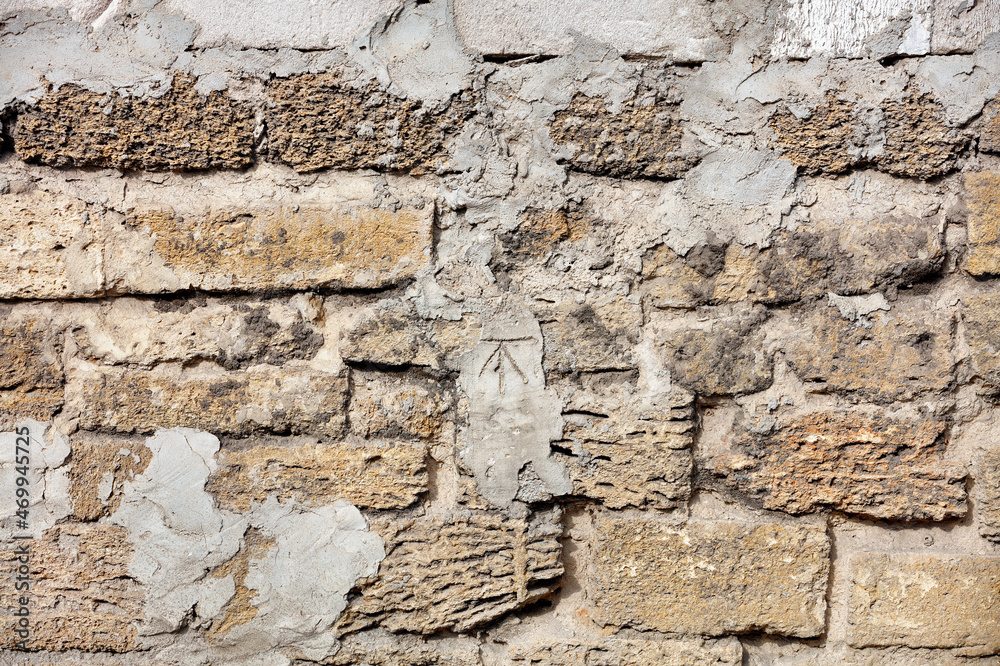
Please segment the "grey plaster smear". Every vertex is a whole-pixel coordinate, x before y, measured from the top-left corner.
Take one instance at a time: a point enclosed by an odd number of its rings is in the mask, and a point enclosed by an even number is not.
[[[215,436],[183,427],[159,431],[145,442],[153,456],[145,472],[125,484],[121,504],[110,521],[126,528],[135,552],[129,572],[146,590],[145,616],[138,630],[142,646],[150,648],[165,647],[159,657],[188,664],[206,658],[225,661],[262,653],[271,655],[265,663],[290,664],[292,652],[318,661],[336,651],[337,640],[328,629],[346,607],[346,595],[359,579],[374,575],[385,555],[383,539],[368,531],[366,521],[356,508],[345,502],[307,509],[271,499],[244,515],[218,509],[204,484],[217,467],[214,457],[220,446]],[[249,527],[255,529],[272,544],[263,558],[251,559],[244,584],[253,595],[256,616],[205,643],[173,642],[182,627],[219,627],[225,617],[225,608],[237,592],[234,577],[209,575],[237,554]]]
[[[0,491],[6,499],[0,510],[0,540],[8,543],[14,534],[24,535],[27,531],[17,527],[17,510],[16,497],[18,475],[16,457],[25,455],[17,451],[17,446],[24,448],[24,442],[18,443],[18,438],[28,438],[28,467],[29,533],[38,538],[46,530],[73,511],[69,492],[70,480],[66,473],[67,469],[64,464],[70,452],[69,439],[48,424],[26,418],[15,425],[15,431],[0,433]]]
[[[463,461],[474,473],[480,494],[494,505],[507,507],[519,492],[519,473],[526,472],[534,483],[533,495],[553,496],[571,493],[572,484],[564,466],[550,458],[550,443],[562,437],[561,402],[552,390],[546,388],[542,362],[542,337],[539,324],[529,312],[507,304],[485,322],[480,342],[461,359],[459,383],[468,398],[469,422],[461,455]]]

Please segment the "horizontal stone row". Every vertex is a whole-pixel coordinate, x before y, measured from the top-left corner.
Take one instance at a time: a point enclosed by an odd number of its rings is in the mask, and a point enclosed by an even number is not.
[[[699,62],[718,59],[727,53],[725,24],[718,15],[727,16],[738,3],[673,0],[627,1],[612,11],[598,0],[575,0],[569,5],[551,0],[522,0],[514,5],[496,0],[460,0],[453,5],[458,32],[467,46],[488,55],[563,54],[573,51],[573,33],[607,44],[624,55],[663,56],[678,62]],[[928,55],[975,50],[990,33],[1000,30],[1000,15],[990,3],[966,5],[958,0],[915,2],[911,0],[877,0],[854,12],[839,11],[835,0],[794,0],[781,13],[771,51],[775,57]],[[328,49],[349,47],[357,36],[404,4],[402,0],[354,1],[326,7],[303,0],[291,0],[277,12],[267,5],[249,5],[233,12],[223,3],[168,0],[162,9],[180,14],[199,25],[196,46],[209,47],[231,44],[246,48]],[[74,19],[87,23],[97,20],[107,9],[106,2],[50,0],[17,3],[13,6],[66,7]],[[896,36],[876,40],[881,32]]]
[[[323,169],[369,169],[417,175],[454,170],[447,146],[471,123],[493,123],[482,91],[462,90],[441,103],[424,102],[398,94],[373,81],[355,80],[341,69],[325,73],[296,75],[268,82],[262,115],[267,132],[266,148],[257,144],[257,108],[222,91],[199,93],[194,78],[177,72],[169,89],[158,97],[97,93],[72,83],[49,91],[34,104],[20,108],[12,125],[13,146],[18,157],[26,162],[61,167],[99,167],[125,170],[172,171],[245,168],[260,161],[276,162],[306,173]],[[963,129],[946,122],[944,106],[930,94],[909,93],[862,114],[862,103],[829,95],[808,117],[782,106],[769,117],[770,146],[808,175],[833,175],[868,167],[898,176],[927,179],[954,171],[976,132],[983,136],[978,149],[992,151],[993,125]],[[676,179],[698,164],[702,154],[682,145],[681,98],[665,83],[638,81],[636,91],[624,102],[578,92],[565,103],[536,110],[541,115],[538,141],[550,150],[554,159],[573,171],[620,178]],[[882,120],[871,125],[872,113]]]
[[[591,615],[600,625],[692,635],[717,636],[758,631],[794,637],[818,636],[824,632],[831,540],[822,527],[693,520],[682,524],[601,514],[596,517],[589,546],[592,558],[586,583]],[[376,577],[364,582],[335,629],[346,636],[376,625],[391,631],[430,634],[446,629],[466,632],[551,593],[562,574],[560,528],[553,515],[542,513],[528,520],[474,513],[385,520],[375,526],[386,542],[386,556]],[[871,553],[854,554],[848,566],[851,584],[847,642],[854,647],[962,648],[967,655],[1000,654],[1000,619],[992,612],[1000,601],[1000,557]],[[69,523],[52,528],[34,544],[32,571],[38,603],[33,649],[126,651],[133,648],[142,591],[127,570],[132,553],[118,526],[89,523]],[[555,645],[535,650],[549,660],[581,653],[609,657],[636,649],[642,644],[614,641],[608,643]],[[734,664],[733,644],[664,644],[663,650],[689,650]],[[16,564],[12,547],[0,553],[0,567],[8,569]],[[266,557],[273,545],[263,541],[250,559]],[[101,598],[105,610],[96,614],[89,605]],[[966,619],[942,627],[941,616]],[[8,631],[3,646],[10,647],[11,637]]]

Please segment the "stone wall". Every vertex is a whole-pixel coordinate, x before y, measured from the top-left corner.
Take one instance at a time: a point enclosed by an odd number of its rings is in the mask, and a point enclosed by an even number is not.
[[[0,0],[0,458],[0,663],[16,665],[602,665],[1000,665],[1000,3],[951,0],[252,0]]]

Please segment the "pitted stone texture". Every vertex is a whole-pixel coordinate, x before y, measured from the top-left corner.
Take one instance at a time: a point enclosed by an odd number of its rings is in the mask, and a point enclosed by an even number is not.
[[[434,441],[448,431],[453,396],[439,384],[412,381],[396,381],[381,374],[365,373],[353,370],[350,406],[350,420],[352,432],[362,437],[383,437]]]
[[[802,173],[807,175],[843,173],[853,167],[858,160],[858,154],[865,143],[864,128],[857,123],[857,105],[853,102],[828,94],[824,102],[818,106],[809,117],[802,119],[796,116],[787,108],[780,109],[770,120],[770,127],[775,136],[774,145],[782,152],[783,156],[799,167]]]
[[[859,220],[820,221],[801,225],[794,231],[780,230],[773,235],[768,248],[747,247],[737,244],[707,243],[694,248],[683,258],[665,246],[659,246],[647,252],[643,259],[643,292],[652,305],[659,308],[683,308],[748,300],[769,304],[782,304],[833,293],[841,295],[867,294],[877,290],[910,285],[915,281],[937,273],[941,269],[945,256],[940,224],[933,219],[904,216]]]
[[[80,426],[85,429],[129,433],[149,433],[159,428],[188,427],[223,435],[242,436],[258,433],[291,434],[312,434],[337,438],[344,432],[348,381],[344,376],[287,364],[280,369],[259,365],[245,372],[226,372],[215,369],[184,371],[174,367],[160,366],[150,371],[116,367],[82,366],[70,374],[68,390],[73,407],[80,415]]]
[[[0,327],[0,413],[13,415],[18,418],[31,418],[46,422],[64,403],[64,374],[62,360],[63,343],[62,337],[44,316],[34,317],[28,315],[11,317],[8,313]]]
[[[98,209],[74,198],[36,190],[27,194],[0,194],[0,298],[73,298],[100,295],[104,286],[103,263],[103,237],[105,232],[102,216]]]
[[[612,111],[605,100],[577,93],[567,108],[556,112],[549,126],[549,136],[570,169],[596,175],[629,178],[677,178],[697,163],[692,157],[680,154],[681,134],[679,119],[679,103],[673,100],[661,99],[649,92],[623,103],[620,109]]]
[[[404,508],[414,503],[427,489],[426,447],[420,444],[401,442],[330,443],[260,442],[250,440],[223,448],[218,456],[220,467],[208,480],[205,488],[215,496],[221,508],[241,512],[247,512],[253,503],[262,504],[270,497],[307,506],[329,504],[341,498],[358,507],[372,509],[389,509]]]
[[[311,304],[311,299],[229,300],[195,296],[173,300],[153,300],[119,297],[84,310],[75,316],[75,340],[82,357],[110,364],[127,363],[148,366],[167,361],[189,361],[210,358],[226,369],[235,370],[261,363],[279,365],[288,361],[309,359],[315,356],[324,339],[315,321],[302,313]]]
[[[509,518],[496,514],[444,515],[376,520],[372,527],[386,540],[386,557],[381,564],[378,576],[360,586],[358,598],[350,605],[340,621],[340,632],[349,633],[377,624],[393,632],[435,633],[444,630],[467,631],[547,596],[557,588],[562,574],[560,535],[561,531],[556,514],[542,513],[528,520]]]
[[[994,99],[985,106],[982,116],[983,121],[980,127],[980,134],[978,146],[980,151],[994,153],[1000,152],[1000,97]]]
[[[826,508],[874,519],[899,520],[941,520],[964,516],[967,511],[964,466],[942,460],[944,423],[929,421],[904,422],[877,416],[820,413],[781,423],[772,434],[748,434],[735,443],[733,451],[712,461],[710,471],[719,478],[719,483],[749,497],[766,509],[801,514]]]
[[[416,175],[432,172],[443,162],[446,142],[460,131],[465,123],[475,112],[475,102],[470,92],[462,92],[443,105],[431,108],[418,101],[398,97],[374,84],[356,84],[344,80],[339,72],[320,74],[302,74],[272,82],[269,89],[271,105],[267,113],[271,158],[304,173],[326,168],[351,169],[374,169],[383,171],[406,172]]]
[[[135,476],[144,472],[151,459],[151,453],[140,439],[83,432],[74,436],[71,441],[72,449],[69,472],[74,515],[78,520],[93,521],[112,515],[120,504],[124,484],[133,480]]]
[[[681,527],[652,519],[597,517],[594,527],[589,594],[594,607],[593,616],[600,624],[658,631],[715,636],[754,631],[797,637],[817,636],[824,631],[826,602],[825,594],[829,570],[830,543],[823,529],[813,526],[753,525],[729,522],[691,521]]]
[[[179,289],[194,288],[218,291],[296,289],[327,287],[352,288],[380,288],[408,279],[429,265],[434,207],[404,208],[394,212],[375,208],[331,209],[330,205],[250,205],[235,209],[213,210],[197,216],[181,216],[168,209],[142,209],[131,212],[127,222],[144,238],[151,238],[154,254],[164,264],[160,270],[172,274],[177,284],[158,278],[157,266],[148,266],[146,257],[137,258],[134,267],[126,268],[121,291],[152,293]]]
[[[962,297],[963,305],[962,316],[965,326],[965,337],[969,347],[973,370],[983,380],[988,391],[1000,393],[1000,295],[990,294],[976,294]]]
[[[855,647],[905,646],[917,648],[961,648],[961,654],[978,656],[1000,654],[1000,615],[996,612],[1000,604],[1000,558],[965,555],[946,555],[861,553],[851,558],[852,578],[848,642]]]
[[[976,276],[988,276],[1000,274],[1000,173],[995,170],[966,175],[967,201],[969,210],[968,225],[968,237],[969,247],[966,262],[967,271]]]
[[[254,116],[249,106],[233,100],[224,92],[211,92],[207,96],[196,92],[193,78],[176,75],[170,89],[161,96],[136,97],[118,94],[108,95],[91,92],[73,83],[51,90],[34,105],[19,112],[13,133],[15,149],[20,158],[29,162],[61,167],[69,166],[153,170],[194,170],[247,167],[254,161]]]
[[[694,431],[693,395],[682,390],[652,395],[632,395],[624,385],[600,390],[573,390],[571,395],[562,396],[566,405],[563,412],[565,423],[563,441],[554,442],[554,458],[565,465],[573,482],[573,495],[595,500],[610,508],[617,509],[629,507],[667,509],[678,506],[690,497],[692,461],[690,449]]]
[[[912,399],[920,395],[942,392],[953,383],[954,360],[951,351],[954,323],[954,317],[949,313],[896,302],[889,313],[872,314],[869,320],[850,321],[842,317],[836,308],[824,305],[797,320],[801,327],[784,345],[787,359],[798,376],[808,382],[824,382],[829,389],[837,393],[852,395],[879,403]]]
[[[984,453],[979,461],[978,475],[975,479],[976,499],[976,504],[979,523],[979,532],[982,536],[1000,544],[1000,448],[994,448]]]
[[[458,0],[455,7],[457,27],[462,38],[469,47],[488,55],[570,54],[577,40],[575,34],[606,44],[621,54],[667,57],[676,62],[700,62],[721,57],[726,51],[725,43],[713,26],[712,15],[713,5],[705,0],[655,0],[651,2],[623,0],[612,6],[595,0],[573,0],[567,3],[548,0],[518,0],[511,2],[496,0]]]
[[[617,298],[598,304],[577,304],[573,302],[564,302],[554,308],[538,313],[544,344],[543,366],[547,372],[588,372],[608,370],[625,370],[634,368],[636,363],[633,348],[638,342],[642,321],[641,307],[622,298]]]
[[[26,594],[30,599],[30,637],[26,640],[29,650],[65,651],[69,650],[125,652],[136,647],[135,623],[142,618],[144,594],[128,570],[133,553],[125,529],[112,525],[67,523],[48,529],[42,537],[27,541],[8,540],[0,554],[0,570],[9,582],[0,593],[0,603],[12,612],[5,613],[0,647],[12,649],[20,638],[13,632],[17,619],[12,613],[18,606],[18,597]],[[20,544],[27,544],[30,554],[30,592],[15,591],[15,571],[20,565],[16,549]]]
[[[703,327],[683,327],[660,332],[656,338],[656,346],[662,364],[670,373],[671,380],[700,395],[732,395],[757,392],[770,386],[773,380],[773,358],[764,347],[764,334],[759,328],[767,314],[757,310],[737,316],[713,320]]]
[[[695,638],[656,640],[631,639],[614,637],[603,640],[568,640],[564,642],[554,642],[512,650],[512,664],[519,666],[735,666],[742,664],[743,649],[738,640],[734,638],[715,640]]]
[[[473,640],[461,638],[437,639],[429,641],[417,636],[406,634],[391,634],[377,630],[351,635],[341,640],[341,647],[328,663],[338,666],[481,666],[479,647]]]
[[[459,322],[440,319],[427,320],[420,317],[411,303],[390,302],[381,305],[374,311],[364,316],[342,335],[340,347],[341,357],[347,362],[368,363],[390,366],[422,366],[437,369],[457,369],[459,357],[473,348],[479,340],[483,321],[476,315],[465,315]]]
[[[882,119],[878,129],[884,132],[884,141],[875,152],[870,149],[871,136],[876,130],[860,121],[861,110],[856,103],[829,95],[808,118],[798,119],[788,108],[777,111],[769,125],[775,134],[774,145],[806,174],[839,174],[854,168],[870,165],[892,175],[927,179],[943,175],[956,169],[958,157],[968,144],[967,136],[945,124],[942,105],[929,95],[911,94],[906,97],[885,102],[881,109]]]

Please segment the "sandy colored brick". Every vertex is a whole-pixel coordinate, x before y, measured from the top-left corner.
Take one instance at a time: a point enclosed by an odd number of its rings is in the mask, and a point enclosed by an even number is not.
[[[774,431],[768,434],[748,434],[734,443],[732,452],[712,460],[711,469],[722,487],[737,491],[766,509],[801,514],[826,508],[874,519],[893,520],[941,520],[965,516],[967,509],[965,485],[966,473],[963,465],[943,460],[945,423],[930,421],[901,421],[878,416],[851,414],[817,413],[790,421],[780,421]]]
[[[636,363],[633,349],[638,343],[642,320],[641,307],[622,298],[615,298],[604,303],[594,304],[567,302],[538,315],[541,327],[544,346],[543,366],[547,372],[588,372],[608,370],[625,370],[634,368]]]
[[[344,432],[348,381],[344,376],[287,364],[280,369],[258,366],[246,372],[227,372],[215,369],[183,371],[176,367],[160,366],[150,371],[116,367],[82,366],[71,373],[68,389],[73,409],[80,414],[80,426],[85,429],[125,433],[150,433],[158,428],[191,427],[218,435],[243,436],[257,433],[304,434],[338,437]]]
[[[63,341],[61,335],[42,314],[37,318],[29,316],[6,316],[0,327],[0,413],[9,414],[18,418],[32,418],[43,421],[51,418],[64,403],[64,374],[62,362]]]
[[[373,528],[386,540],[386,557],[381,563],[378,576],[361,586],[355,599],[339,621],[339,631],[347,633],[377,624],[392,632],[434,633],[444,630],[464,632],[489,622],[547,596],[557,588],[562,571],[560,538],[562,529],[553,513],[541,513],[527,520],[506,517],[496,514],[452,515],[431,515],[415,518],[389,518],[373,522]]]
[[[74,84],[68,84],[47,93],[37,103],[19,114],[13,132],[15,150],[23,161],[61,167],[69,166],[151,170],[193,170],[246,167],[254,161],[254,114],[248,105],[233,100],[227,93],[218,91],[203,95],[195,90],[194,78],[177,74],[170,88],[160,96],[138,96],[96,93]]]
[[[700,638],[688,638],[636,640],[614,637],[601,640],[569,640],[562,642],[552,641],[529,647],[519,647],[512,649],[512,664],[519,666],[732,666],[742,665],[743,649],[738,640],[734,638],[715,640]]]
[[[433,441],[449,430],[453,396],[439,384],[410,381],[395,381],[382,373],[372,374],[355,371],[352,376],[352,385],[350,407],[350,420],[352,431],[362,437],[385,437]]]
[[[286,362],[313,358],[325,341],[315,317],[308,316],[310,306],[322,306],[319,298],[298,297],[266,300],[232,297],[216,298],[194,295],[168,299],[120,297],[96,303],[88,303],[73,312],[74,338],[81,357],[110,364],[134,364],[148,367],[163,362],[211,359],[230,371],[258,364],[280,365]]]
[[[37,298],[44,299],[89,297],[101,294],[104,284],[102,249],[105,231],[100,211],[75,198],[36,190],[28,193],[0,195],[0,298]]]
[[[966,260],[966,269],[974,276],[988,276],[1000,274],[1000,172],[992,171],[979,172],[965,176],[967,204],[969,209],[968,224],[968,248]]]
[[[871,166],[892,175],[927,179],[943,175],[955,169],[958,158],[969,141],[964,134],[946,124],[942,105],[929,95],[909,95],[900,99],[887,101],[881,107],[882,122],[879,127],[884,133],[884,141],[878,150],[872,151],[869,146],[874,130],[861,120],[863,110],[854,102],[830,94],[807,118],[799,118],[786,108],[780,110],[771,118],[770,127],[774,134],[773,145],[806,174],[811,175],[843,173],[853,168]]]
[[[931,218],[885,216],[874,219],[825,220],[801,225],[794,231],[780,230],[773,235],[768,248],[746,247],[738,244],[704,243],[682,257],[663,245],[648,251],[643,259],[643,291],[646,299],[657,308],[691,308],[699,305],[728,303],[744,300],[769,304],[782,304],[833,293],[840,295],[865,294],[894,287],[905,287],[940,271],[945,255],[940,224]]]
[[[917,396],[946,390],[954,380],[954,360],[951,350],[953,339],[954,317],[949,312],[896,302],[889,313],[878,312],[871,315],[868,321],[844,319],[836,307],[820,303],[815,310],[796,319],[797,330],[784,342],[786,358],[800,378],[808,382],[823,382],[833,393],[850,394],[879,403],[911,399]]]
[[[31,612],[31,633],[28,642],[29,649],[60,651],[70,650],[124,652],[134,649],[136,645],[135,623],[143,617],[144,592],[128,573],[133,552],[123,528],[111,525],[67,523],[51,528],[41,538],[30,541]],[[15,553],[18,542],[8,541],[0,553],[0,568],[6,581],[14,581],[16,567],[20,566]],[[15,618],[9,613],[5,613],[0,647],[11,648],[19,638],[12,631]],[[0,592],[0,602],[6,610],[17,607],[18,593],[11,583]]]
[[[978,145],[979,151],[994,153],[1000,152],[1000,95],[985,105],[981,118],[981,123],[979,127],[980,132]]]
[[[971,294],[962,297],[963,306],[961,315],[964,323],[965,339],[969,347],[973,370],[978,377],[982,379],[988,391],[993,392],[1000,391],[1000,295],[990,294]]]
[[[978,467],[978,474],[975,480],[976,502],[976,512],[978,516],[979,532],[982,536],[992,541],[1000,543],[1000,448],[994,448],[985,452],[980,459]]]
[[[693,395],[683,390],[654,395],[630,395],[623,386],[617,390],[591,391],[576,390],[566,401],[563,416],[565,422],[563,440],[553,443],[554,458],[565,465],[573,482],[573,495],[595,500],[612,509],[632,507],[666,509],[678,506],[690,497],[692,464],[691,447],[694,431]]]
[[[479,339],[483,322],[477,315],[465,315],[459,322],[440,319],[426,320],[419,316],[411,303],[388,302],[362,317],[341,336],[340,355],[347,362],[372,363],[388,366],[421,366],[458,370],[458,357],[474,348]]]
[[[824,630],[826,602],[825,594],[829,570],[830,543],[823,529],[815,526],[753,525],[732,522],[692,521],[680,526],[652,519],[598,516],[595,521],[589,587],[594,619],[605,625],[666,632],[715,636],[756,631],[785,636],[807,637],[820,635]]]
[[[482,666],[478,641],[462,637],[426,639],[408,634],[392,634],[378,630],[373,630],[351,635],[342,639],[340,648],[328,663],[338,666]]]
[[[633,178],[678,178],[698,161],[681,153],[681,130],[679,118],[679,104],[677,100],[663,98],[647,90],[620,105],[616,112],[609,109],[607,100],[577,93],[567,108],[556,112],[549,124],[549,134],[557,153],[570,169],[601,176]]]
[[[71,439],[71,459],[68,474],[71,480],[71,492],[74,516],[81,521],[93,521],[112,515],[120,504],[124,484],[132,480],[135,476],[143,473],[151,460],[152,455],[141,439],[111,435],[80,432]]]
[[[291,166],[298,171],[307,172],[327,168],[350,169],[369,169],[420,174],[431,172],[443,161],[446,142],[460,130],[475,111],[475,101],[470,92],[460,93],[444,104],[431,108],[416,100],[400,98],[373,83],[357,84],[344,80],[338,71],[321,74],[304,74],[274,80],[269,87],[270,106],[267,111],[271,159]]]
[[[735,316],[712,320],[705,326],[683,326],[658,333],[655,342],[661,365],[670,373],[671,380],[700,395],[732,395],[757,392],[770,386],[773,380],[773,358],[764,346],[764,335],[759,326],[767,316],[759,310]]]
[[[197,216],[182,216],[169,209],[140,209],[130,212],[127,223],[143,237],[152,238],[154,258],[152,267],[147,257],[135,258],[134,276],[126,272],[121,289],[133,293],[156,293],[167,290],[162,280],[148,278],[158,275],[156,260],[178,281],[173,290],[191,287],[214,291],[301,289],[328,287],[351,288],[380,288],[408,279],[430,264],[433,207],[403,208],[396,212],[365,207],[346,209],[320,205],[275,205],[209,211]]]
[[[218,457],[220,468],[208,480],[205,488],[215,496],[221,508],[247,513],[253,503],[264,503],[269,497],[310,506],[329,504],[339,499],[365,509],[387,509],[404,508],[414,503],[427,489],[426,446],[418,443],[397,442],[331,443],[258,442],[249,440],[223,448]]]
[[[904,646],[918,648],[960,648],[964,655],[1000,655],[1000,558],[965,555],[937,555],[906,553],[861,553],[851,558],[852,581],[849,614],[849,643],[855,647]]]

